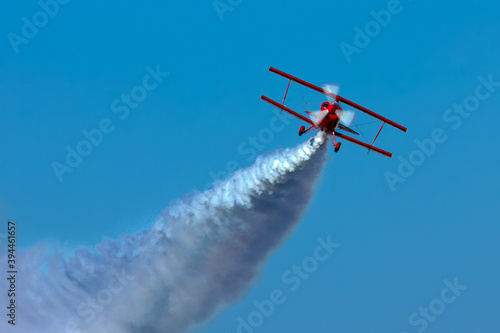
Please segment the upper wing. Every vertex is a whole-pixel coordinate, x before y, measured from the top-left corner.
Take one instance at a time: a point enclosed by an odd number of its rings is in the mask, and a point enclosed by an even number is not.
[[[407,132],[407,128],[404,127],[382,116],[363,107],[342,97],[337,95],[337,100],[346,104],[363,112],[392,126],[404,132]]]
[[[353,143],[374,151],[390,158],[392,157],[392,153],[383,150],[374,146],[365,143],[350,137],[337,132],[335,132],[335,136],[342,139],[349,141]]]
[[[278,108],[285,111],[294,116],[312,125],[315,125],[315,123],[311,120],[297,113],[283,105],[276,102],[263,95],[262,94],[261,99]]]
[[[270,66],[269,70],[274,73],[305,86],[309,88],[331,97],[350,106],[359,110],[394,127],[403,131],[406,132],[408,129],[386,118],[381,116],[376,113],[365,108],[338,95],[336,95],[325,90],[320,87],[314,85],[293,76],[278,70]]]

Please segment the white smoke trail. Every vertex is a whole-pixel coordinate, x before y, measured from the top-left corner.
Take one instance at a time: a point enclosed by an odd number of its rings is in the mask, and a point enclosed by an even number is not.
[[[258,158],[254,165],[237,172],[208,191],[196,194],[166,209],[149,229],[130,235],[123,235],[116,241],[106,240],[93,251],[80,249],[67,259],[59,253],[50,253],[42,246],[25,251],[18,261],[23,264],[19,271],[16,329],[12,332],[88,333],[162,332],[179,333],[206,320],[221,306],[241,296],[258,274],[260,267],[272,250],[276,248],[298,221],[311,196],[313,186],[323,167],[326,149],[324,133],[319,133],[315,137],[293,149],[286,149],[267,156]],[[0,326],[2,333],[11,328],[3,318]],[[7,304],[6,295],[1,295],[2,304]]]

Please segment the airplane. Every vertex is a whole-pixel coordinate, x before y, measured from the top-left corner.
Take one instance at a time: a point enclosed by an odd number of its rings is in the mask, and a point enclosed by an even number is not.
[[[261,97],[262,100],[298,118],[310,125],[307,129],[303,126],[300,127],[298,135],[300,136],[313,130],[320,130],[325,132],[331,139],[334,146],[334,151],[338,152],[341,146],[341,142],[336,142],[336,137],[367,148],[368,152],[373,151],[388,157],[392,157],[392,153],[383,150],[373,146],[385,124],[388,124],[404,132],[408,132],[406,128],[380,115],[342,97],[337,94],[338,86],[330,85],[324,85],[323,88],[316,86],[291,75],[270,67],[269,71],[286,78],[289,80],[283,101],[281,104],[263,95]],[[327,97],[328,101],[321,104],[321,110],[316,112],[305,111],[309,118],[298,113],[285,106],[285,102],[290,85],[292,81],[323,94]],[[339,130],[357,135],[359,134],[348,126],[354,121],[355,112],[343,110],[340,105],[341,102],[383,122],[379,130],[372,143],[368,144],[339,132]]]

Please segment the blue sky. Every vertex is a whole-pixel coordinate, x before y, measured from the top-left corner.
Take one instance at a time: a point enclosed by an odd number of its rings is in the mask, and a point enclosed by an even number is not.
[[[268,299],[273,289],[282,289],[287,299],[254,331],[327,332],[416,332],[424,324],[410,325],[408,318],[440,297],[446,280],[468,286],[434,321],[427,320],[426,332],[498,332],[499,266],[499,188],[497,136],[499,125],[500,86],[485,86],[478,77],[500,83],[498,3],[487,1],[463,4],[455,2],[392,1],[334,2],[287,2],[237,1],[220,17],[211,1],[179,3],[149,2],[106,3],[74,0],[59,6],[58,12],[32,36],[14,48],[8,36],[22,35],[23,16],[31,20],[41,9],[36,0],[10,4],[1,12],[0,75],[0,210],[1,220],[15,219],[19,226],[18,244],[24,248],[46,239],[65,241],[69,246],[90,245],[148,226],[168,203],[210,183],[213,175],[232,167],[250,165],[252,154],[242,154],[237,148],[268,127],[273,116],[271,107],[259,100],[261,93],[280,101],[287,81],[268,72],[269,65],[316,84],[335,82],[341,83],[341,95],[410,128],[406,134],[389,127],[383,131],[376,145],[394,153],[392,160],[360,149],[345,142],[338,154],[330,153],[331,158],[303,221],[283,246],[270,257],[259,279],[243,299],[222,310],[214,319],[200,327],[195,332],[237,332],[237,317],[247,318],[255,309],[253,302]],[[331,236],[341,247],[292,293],[281,275],[311,255],[317,245],[317,238]],[[85,137],[82,131],[96,129],[107,118],[114,127],[81,163],[59,180],[51,165],[65,162],[67,145],[74,150]],[[111,104],[141,84],[151,70],[157,69],[166,75],[122,121]],[[340,46],[343,42],[355,46],[356,26],[363,30],[375,19],[370,11],[378,11],[397,8],[386,25],[347,60]],[[301,122],[287,117],[288,125],[260,148],[264,151],[295,145],[302,140],[296,134]],[[402,158],[407,160],[424,156],[412,173],[391,187],[386,180],[387,172],[397,175]],[[429,140],[436,129],[445,137],[428,156],[419,152],[415,140]],[[456,104],[479,102],[466,118],[447,111]],[[295,85],[290,92],[301,103],[301,94],[311,94]],[[293,106],[300,112],[310,106]],[[318,95],[306,99],[323,100]]]

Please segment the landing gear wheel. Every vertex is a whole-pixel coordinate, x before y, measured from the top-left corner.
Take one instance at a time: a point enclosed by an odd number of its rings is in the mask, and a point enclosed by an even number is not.
[[[338,152],[341,146],[341,144],[339,141],[335,146],[334,151],[337,152]]]
[[[305,133],[305,127],[303,126],[301,126],[299,130],[299,131],[298,135],[301,136]]]

